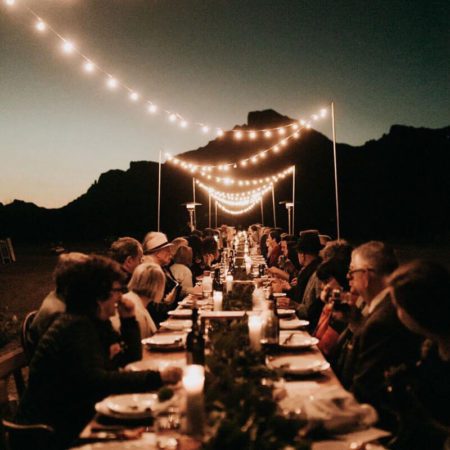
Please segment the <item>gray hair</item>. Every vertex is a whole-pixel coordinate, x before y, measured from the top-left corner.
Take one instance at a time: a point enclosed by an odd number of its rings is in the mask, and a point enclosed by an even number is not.
[[[159,302],[163,296],[165,284],[165,276],[160,266],[149,262],[138,265],[134,271],[128,286],[129,289],[138,295],[144,296],[148,298],[152,301]]]
[[[363,259],[374,271],[381,275],[385,276],[391,274],[398,266],[398,261],[394,249],[389,245],[379,241],[370,241],[361,245],[354,250],[352,255],[357,255]]]

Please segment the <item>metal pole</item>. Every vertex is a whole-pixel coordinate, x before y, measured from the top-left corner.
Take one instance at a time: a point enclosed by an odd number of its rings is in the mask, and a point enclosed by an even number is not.
[[[215,225],[216,229],[218,225],[217,214],[217,200],[215,200]]]
[[[340,239],[340,223],[339,204],[338,183],[337,160],[336,145],[335,122],[334,106],[334,102],[331,102],[332,129],[333,141],[334,168],[335,185],[336,207],[337,232],[337,239]]]
[[[261,214],[261,222],[264,227],[264,214],[263,203],[263,199],[262,196],[260,200]]]
[[[286,208],[288,209],[288,232],[291,236],[292,233],[291,222],[291,207]]]
[[[157,210],[157,230],[159,233],[160,229],[160,216],[161,196],[161,174],[162,156],[162,152],[160,149],[159,156],[158,179],[158,189]]]
[[[275,189],[273,183],[272,185],[272,195],[273,213],[273,217],[274,225],[275,229],[277,227],[276,214],[276,210],[275,193]]]
[[[209,228],[211,228],[211,195],[209,192],[209,215],[208,213],[209,221]]]
[[[295,183],[296,171],[296,167],[294,164],[293,169],[293,177],[292,196],[293,205],[292,218],[292,234],[295,235]]]
[[[194,176],[192,180],[193,196],[194,209],[193,212],[193,223],[195,230],[196,228],[196,209],[195,205],[196,201],[195,192],[195,178]]]

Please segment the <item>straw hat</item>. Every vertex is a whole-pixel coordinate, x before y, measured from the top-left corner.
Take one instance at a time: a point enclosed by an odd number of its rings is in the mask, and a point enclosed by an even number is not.
[[[172,247],[174,244],[169,242],[165,233],[159,232],[151,232],[146,235],[143,245],[144,254],[151,254],[168,247]]]

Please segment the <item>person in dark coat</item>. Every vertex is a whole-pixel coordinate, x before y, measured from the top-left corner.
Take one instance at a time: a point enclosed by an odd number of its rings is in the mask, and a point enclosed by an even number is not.
[[[29,383],[21,400],[15,420],[21,424],[44,423],[54,428],[55,434],[52,448],[58,449],[67,448],[93,416],[95,403],[109,395],[132,392],[144,392],[158,388],[165,382],[177,382],[181,376],[181,370],[177,368],[162,371],[120,372],[118,368],[141,358],[142,352],[139,329],[134,313],[134,303],[122,299],[124,275],[118,263],[100,256],[91,256],[82,264],[72,265],[64,278],[65,284],[63,291],[66,311],[53,322],[41,339],[30,364]],[[121,336],[114,332],[110,320],[117,306],[121,322]]]
[[[389,448],[400,450],[416,450],[428,448],[450,448],[450,416],[449,412],[450,394],[450,272],[439,263],[421,260],[416,260],[402,266],[392,274],[388,282],[396,311],[401,323],[413,332],[426,338],[422,350],[420,358],[414,365],[404,365],[391,369],[389,373],[389,391],[392,397],[392,403],[397,412],[401,426]]]
[[[378,411],[380,418],[380,426],[390,429],[394,429],[396,425],[396,420],[388,404],[385,373],[390,367],[404,363],[409,363],[416,360],[419,355],[421,340],[402,325],[397,316],[387,285],[388,277],[398,265],[396,256],[392,248],[381,242],[372,241],[358,247],[353,251],[348,275],[350,284],[351,292],[361,296],[368,307],[368,314],[361,327],[354,335],[349,357],[355,363],[347,368],[352,372],[342,375],[351,379],[350,386],[358,401],[372,404]]]

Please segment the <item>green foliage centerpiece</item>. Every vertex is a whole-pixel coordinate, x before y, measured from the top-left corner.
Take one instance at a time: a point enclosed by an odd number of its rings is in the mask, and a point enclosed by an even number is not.
[[[273,384],[279,375],[264,364],[264,353],[251,350],[249,343],[247,321],[240,321],[212,321],[209,331],[210,352],[206,359],[207,366],[205,392],[206,407],[209,433],[204,437],[203,450],[247,449],[252,450],[272,450],[285,449],[305,450],[310,448],[310,444],[299,436],[298,431],[302,424],[299,420],[282,416],[278,410],[273,393]]]

